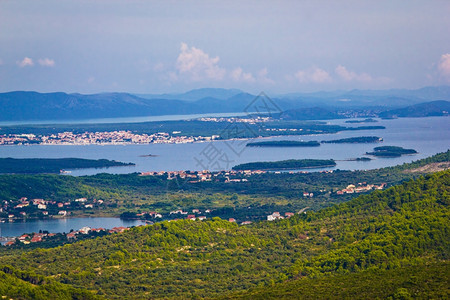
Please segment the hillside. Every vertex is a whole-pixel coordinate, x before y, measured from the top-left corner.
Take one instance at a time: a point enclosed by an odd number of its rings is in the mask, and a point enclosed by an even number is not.
[[[450,112],[450,101],[440,100],[442,101],[435,101],[417,104],[403,108],[391,110],[380,113],[380,117],[386,118],[399,117],[420,117],[443,116],[448,116]]]
[[[306,285],[309,298],[339,298],[336,287],[326,282],[338,282],[351,295],[358,290],[366,294],[356,294],[362,298],[389,297],[397,294],[449,297],[448,288],[445,282],[448,271],[447,261],[450,255],[449,216],[450,171],[445,171],[407,182],[384,191],[378,191],[317,212],[311,212],[275,222],[261,222],[246,227],[215,218],[207,221],[194,221],[184,220],[158,223],[152,226],[138,227],[126,232],[51,249],[15,253],[1,248],[2,263],[24,271],[52,277],[68,285],[85,288],[109,299],[122,298],[231,297],[237,292],[257,293],[270,289],[288,297],[291,285]],[[429,272],[411,272],[425,265],[429,267]],[[383,291],[375,290],[369,286],[384,283]],[[269,293],[270,298],[277,298],[277,294]],[[390,278],[378,282],[377,278]]]

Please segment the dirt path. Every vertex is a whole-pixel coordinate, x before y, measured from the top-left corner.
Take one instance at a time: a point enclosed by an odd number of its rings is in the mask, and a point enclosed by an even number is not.
[[[429,173],[441,171],[446,170],[450,168],[450,162],[440,162],[438,163],[432,163],[415,169],[407,170],[403,171],[406,173]]]

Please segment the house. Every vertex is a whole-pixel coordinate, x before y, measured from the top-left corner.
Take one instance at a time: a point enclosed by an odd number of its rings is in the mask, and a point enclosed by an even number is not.
[[[252,221],[245,221],[240,224],[242,225],[248,225],[252,224]]]
[[[279,219],[284,219],[284,217],[279,214],[281,213],[277,212],[275,212],[272,214],[267,216],[267,220],[269,221],[273,221]]]
[[[42,214],[46,216],[48,215],[48,211],[43,211]]]
[[[290,212],[286,212],[285,215],[286,218],[290,218],[290,217],[294,216],[294,213]]]
[[[200,210],[198,209],[194,209],[193,208],[192,213],[200,213]]]
[[[58,215],[66,216],[67,215],[67,211],[60,211],[59,210]]]
[[[85,208],[93,208],[93,204],[87,204],[86,203]]]
[[[76,237],[76,232],[71,232],[66,235],[67,239],[75,239]]]
[[[38,205],[38,209],[47,209],[47,205],[40,203]]]
[[[229,218],[228,221],[231,222],[235,222],[237,221],[233,218]]]
[[[91,228],[89,227],[84,227],[80,229],[79,232],[83,234],[88,234],[91,230]]]
[[[206,216],[200,216],[199,215],[198,220],[206,220]]]
[[[58,204],[57,202],[57,207],[60,208],[61,208],[65,205],[64,204],[59,202]]]
[[[196,219],[195,215],[188,215],[187,218],[189,220],[196,220]]]
[[[32,243],[37,242],[41,242],[42,240],[42,236],[40,235],[35,234],[31,240]]]
[[[29,236],[26,234],[24,234],[18,238],[20,242],[21,241],[25,241]]]

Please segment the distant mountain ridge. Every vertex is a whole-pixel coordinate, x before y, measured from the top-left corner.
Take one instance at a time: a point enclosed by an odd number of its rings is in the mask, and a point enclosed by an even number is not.
[[[140,96],[128,93],[104,93],[87,95],[75,93],[69,94],[61,92],[45,93],[19,91],[0,93],[0,121],[36,121],[59,120],[76,120],[106,118],[152,116],[164,115],[244,112],[246,107],[258,96],[235,89],[216,89],[208,88],[194,90],[181,94],[144,95]],[[413,114],[413,116],[426,116],[445,115],[444,111],[448,111],[448,100],[450,100],[450,87],[430,87],[417,90],[393,90],[391,95],[388,91],[348,91],[326,92],[282,95],[271,99],[283,111],[285,119],[311,120],[316,119],[330,119],[342,117],[337,111],[352,109],[375,108],[381,112],[386,112],[385,116],[392,115],[405,116]],[[402,112],[394,110],[418,104],[425,105]],[[422,104],[432,100],[441,100],[430,104]]]
[[[435,101],[424,103],[417,104],[403,108],[392,110],[380,113],[380,117],[419,117],[442,116],[448,116],[450,111],[450,101],[439,100],[441,101]]]

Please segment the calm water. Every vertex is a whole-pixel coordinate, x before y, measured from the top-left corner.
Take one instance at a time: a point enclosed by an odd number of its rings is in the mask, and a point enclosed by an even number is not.
[[[162,121],[167,121],[186,120],[198,118],[203,117],[223,117],[244,116],[248,113],[238,112],[236,113],[215,113],[199,114],[177,115],[146,116],[142,117],[133,117],[111,118],[81,119],[83,120],[50,120],[28,121],[4,121],[0,122],[0,126],[25,125],[52,124],[94,124],[117,123],[137,123],[141,122]]]
[[[60,219],[38,220],[32,220],[25,222],[0,223],[0,236],[7,237],[19,236],[24,233],[39,232],[39,230],[45,230],[54,233],[70,232],[71,229],[78,230],[86,226],[93,228],[102,228],[109,229],[122,226],[127,227],[142,225],[146,224],[139,220],[122,220],[119,218],[108,218],[96,217],[94,218],[70,218]]]
[[[64,145],[4,146],[0,146],[0,157],[29,158],[35,157],[46,158],[53,158],[74,157],[92,159],[104,158],[126,162],[133,162],[137,166],[94,169],[72,170],[72,176],[91,175],[103,172],[117,174],[123,173],[155,171],[196,170],[207,168],[212,170],[219,169],[228,169],[237,164],[258,161],[272,161],[288,159],[328,159],[332,158],[338,161],[335,168],[352,170],[361,169],[372,169],[400,164],[427,157],[446,150],[450,148],[450,119],[446,117],[432,117],[430,118],[404,118],[393,120],[381,120],[377,123],[361,124],[344,124],[345,120],[333,120],[328,123],[349,126],[380,125],[385,126],[386,130],[360,131],[347,131],[336,134],[266,138],[262,140],[280,140],[284,139],[309,141],[314,140],[321,141],[351,137],[375,135],[384,138],[383,143],[371,144],[323,144],[319,147],[291,148],[274,148],[242,147],[248,141],[218,141],[211,143],[171,144],[130,145],[112,145],[102,146],[98,145],[76,146]],[[397,158],[375,158],[368,162],[344,161],[353,158],[362,157],[365,152],[372,151],[375,146],[391,145],[416,149],[419,154]],[[209,157],[216,156],[215,160],[210,160],[211,164],[207,164],[207,156],[209,152]],[[156,157],[141,157],[148,154],[157,155]]]

